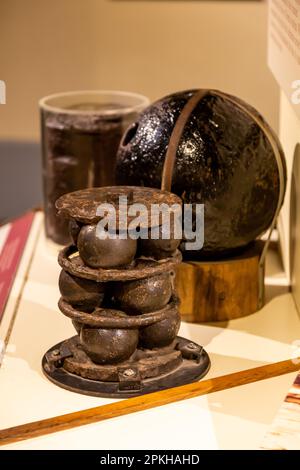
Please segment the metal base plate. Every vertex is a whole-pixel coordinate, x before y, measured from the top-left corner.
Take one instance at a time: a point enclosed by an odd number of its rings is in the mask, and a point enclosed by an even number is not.
[[[141,380],[137,390],[134,384],[130,390],[130,383],[126,390],[120,390],[120,382],[107,382],[87,379],[69,372],[62,367],[49,366],[47,358],[52,351],[62,349],[68,340],[61,342],[49,349],[42,359],[42,365],[43,371],[48,379],[57,385],[68,390],[86,395],[115,398],[127,398],[141,395],[198,381],[201,378],[206,375],[210,367],[210,360],[208,355],[202,347],[201,352],[195,359],[192,355],[185,354],[186,348],[193,344],[199,351],[199,345],[181,337],[175,338],[180,344],[180,349],[182,352],[183,359],[180,365],[175,369],[168,373],[159,375],[155,377]]]

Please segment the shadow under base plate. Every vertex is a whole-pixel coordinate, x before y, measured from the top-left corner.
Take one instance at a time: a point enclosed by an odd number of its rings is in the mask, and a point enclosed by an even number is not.
[[[43,371],[47,378],[57,385],[68,390],[86,395],[115,398],[127,398],[141,395],[198,381],[207,373],[210,367],[210,358],[204,349],[196,343],[181,337],[176,338],[171,348],[164,348],[151,351],[138,350],[138,354],[136,358],[120,364],[100,366],[88,359],[88,369],[81,356],[86,354],[81,350],[78,335],[51,347],[43,357],[42,362]],[[116,380],[112,381],[107,380],[107,373],[117,374]],[[106,375],[106,380],[96,380],[85,376],[100,377],[102,373]],[[143,379],[146,374],[153,375]]]

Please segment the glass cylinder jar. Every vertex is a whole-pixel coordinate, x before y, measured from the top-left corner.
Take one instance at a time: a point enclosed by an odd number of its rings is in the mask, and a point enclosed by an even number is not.
[[[66,244],[70,241],[67,221],[57,216],[55,208],[55,202],[62,194],[89,187],[111,186],[115,184],[114,176],[115,172],[116,153],[123,134],[130,124],[135,121],[139,113],[150,103],[146,97],[135,93],[114,91],[76,91],[47,96],[40,101],[43,169],[43,179],[46,235],[58,244]]]

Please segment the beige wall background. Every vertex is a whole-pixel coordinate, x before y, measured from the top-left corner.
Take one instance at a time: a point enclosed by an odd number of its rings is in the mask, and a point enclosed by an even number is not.
[[[37,139],[39,135],[39,124],[37,104],[39,98],[50,93],[79,89],[118,89],[136,91],[148,96],[153,100],[177,90],[198,87],[213,87],[238,95],[259,109],[273,126],[277,129],[278,101],[278,88],[266,64],[267,40],[267,4],[263,1],[229,1],[207,2],[203,1],[83,0],[0,0],[0,79],[5,80],[7,87],[7,105],[0,105],[0,139]]]

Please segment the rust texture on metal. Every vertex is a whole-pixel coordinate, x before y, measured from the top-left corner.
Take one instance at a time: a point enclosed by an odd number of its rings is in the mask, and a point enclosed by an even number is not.
[[[206,374],[210,366],[209,357],[202,347],[183,338],[177,337],[180,326],[179,301],[174,288],[175,267],[181,262],[181,254],[178,247],[180,241],[175,238],[175,223],[173,218],[169,238],[164,240],[160,218],[155,219],[158,225],[150,225],[151,204],[163,204],[171,210],[175,217],[181,215],[181,200],[173,194],[156,189],[129,187],[109,187],[84,190],[62,196],[57,202],[58,212],[70,219],[70,234],[74,243],[59,252],[58,261],[62,269],[59,280],[60,298],[58,305],[62,313],[71,319],[78,335],[54,346],[43,356],[42,367],[49,380],[66,389],[90,395],[114,397],[130,397],[194,381]],[[120,225],[113,237],[100,237],[96,230],[96,224],[100,219],[98,207],[101,203],[112,204],[119,223],[130,224],[131,218],[127,213],[128,206],[136,203],[145,205],[147,217],[139,228],[148,230],[148,236],[152,236],[151,227],[158,227],[159,238],[148,239],[144,237],[133,240],[127,230],[127,237],[121,236]],[[120,205],[119,196],[127,196],[127,202]]]
[[[158,274],[171,271],[181,262],[182,257],[180,251],[176,250],[175,254],[167,258],[158,261],[150,258],[137,258],[129,265],[124,268],[112,269],[99,268],[95,269],[84,264],[79,254],[76,246],[70,245],[60,251],[58,258],[59,265],[66,271],[75,276],[99,282],[118,281],[126,281],[146,278]]]
[[[173,297],[171,301],[167,306],[160,310],[155,312],[146,313],[139,315],[129,316],[131,315],[124,315],[124,313],[117,310],[105,308],[97,308],[92,313],[88,313],[77,310],[62,298],[59,301],[58,305],[62,313],[73,320],[95,327],[104,328],[116,328],[120,329],[135,328],[140,328],[148,326],[166,319],[170,315],[173,310],[177,310],[179,303],[177,298]],[[118,316],[118,313],[122,313],[122,316]],[[107,317],[107,313],[112,314]]]
[[[68,218],[72,218],[82,223],[87,224],[96,223],[103,217],[97,214],[98,207],[102,204],[110,204],[116,209],[116,217],[117,223],[122,220],[127,219],[128,224],[137,216],[128,214],[128,207],[134,204],[139,204],[144,206],[147,217],[144,226],[148,228],[152,226],[151,207],[154,204],[167,204],[170,208],[174,203],[181,207],[182,201],[179,197],[170,192],[151,188],[131,186],[113,186],[101,188],[91,188],[70,193],[64,195],[59,198],[56,203],[56,207],[59,215]],[[119,196],[127,196],[127,205],[123,204],[119,205]]]

